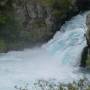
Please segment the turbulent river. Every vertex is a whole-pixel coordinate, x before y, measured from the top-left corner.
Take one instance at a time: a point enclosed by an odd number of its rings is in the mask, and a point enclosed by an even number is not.
[[[76,15],[78,16],[74,17],[69,21],[64,24],[60,30],[55,35],[50,41],[38,48],[28,49],[23,50],[25,51],[12,51],[5,54],[0,54],[0,90],[17,90],[13,87],[16,85],[23,85],[23,83],[30,83],[30,85],[36,80],[42,79],[43,80],[47,80],[58,81],[66,83],[70,82],[74,80],[77,80],[83,77],[84,74],[87,77],[89,77],[89,74],[85,74],[79,71],[79,67],[81,55],[81,53],[83,49],[86,45],[86,41],[84,35],[87,29],[86,24],[86,14],[82,14],[80,15]]]

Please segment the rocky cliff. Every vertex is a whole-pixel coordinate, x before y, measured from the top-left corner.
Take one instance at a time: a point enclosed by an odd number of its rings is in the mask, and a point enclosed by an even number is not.
[[[87,29],[87,33],[86,33],[88,37],[89,41],[90,39],[90,12],[87,16],[86,21]]]
[[[61,25],[68,19],[69,19],[74,15],[76,14],[75,7],[72,1],[73,1],[75,0],[69,1],[71,0],[62,0],[64,1],[56,0],[45,0],[47,1],[43,0],[17,0],[16,7],[15,5],[16,9],[16,14],[22,26],[24,31],[24,36],[26,33],[26,36],[32,36],[29,38],[30,42],[35,43],[40,42],[44,42],[50,39],[56,31],[60,29]]]
[[[90,1],[88,0],[16,0],[16,7],[15,5],[16,11],[16,15],[19,20],[19,24],[20,23],[22,28],[21,35],[26,41],[24,42],[29,42],[35,45],[35,44],[44,42],[50,39],[51,38],[52,38],[56,31],[60,30],[61,25],[74,16],[80,12],[86,10],[86,9],[90,9],[89,4],[90,6]]]
[[[87,6],[89,10],[89,0],[0,0],[0,51],[6,51],[16,49],[24,48],[37,45],[38,44],[48,41],[51,37],[52,38],[56,31],[60,30],[60,26],[61,27],[63,23],[71,18],[80,12],[83,11],[84,7],[85,6],[85,11]],[[85,4],[83,3],[88,3],[88,5],[83,5]],[[82,2],[83,1],[85,2]]]

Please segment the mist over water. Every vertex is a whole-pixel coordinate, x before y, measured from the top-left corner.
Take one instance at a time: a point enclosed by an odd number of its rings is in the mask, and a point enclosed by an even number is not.
[[[71,20],[67,22],[66,23],[66,24],[62,26],[61,30],[57,32],[53,38],[47,43],[42,46],[42,47],[30,49],[26,49],[23,51],[12,51],[6,54],[4,54],[0,55],[0,90],[14,90],[14,85],[16,85],[25,82],[31,83],[35,80],[42,79],[48,80],[52,80],[54,79],[61,82],[69,82],[73,80],[77,80],[83,77],[83,74],[78,72],[80,61],[80,56],[83,49],[86,45],[86,41],[84,35],[87,29],[86,24],[86,15],[84,14],[80,15],[78,15]]]

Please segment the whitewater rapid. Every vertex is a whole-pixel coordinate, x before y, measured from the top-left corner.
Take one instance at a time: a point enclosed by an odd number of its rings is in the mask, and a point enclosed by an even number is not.
[[[73,80],[77,80],[83,77],[83,74],[79,72],[78,73],[79,68],[80,60],[81,53],[83,49],[86,45],[86,41],[84,35],[87,29],[86,24],[86,14],[81,14],[83,15],[78,15],[67,22],[62,27],[49,42],[45,44],[41,47],[40,48],[26,49],[23,51],[12,51],[5,54],[0,54],[0,90],[15,90],[13,86],[18,85],[26,82],[31,84],[32,82],[33,84],[34,80],[42,79],[47,80],[56,80],[62,82],[69,82]]]

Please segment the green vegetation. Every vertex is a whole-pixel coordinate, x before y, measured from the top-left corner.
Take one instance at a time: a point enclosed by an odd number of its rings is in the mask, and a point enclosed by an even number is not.
[[[64,8],[71,7],[69,6],[73,3],[72,2],[71,0],[61,0],[63,1],[57,0],[33,0],[44,5],[51,6],[49,7],[54,7],[54,6],[59,9],[60,8]]]
[[[6,41],[0,40],[0,52],[5,51],[6,51],[6,46],[5,42]]]
[[[6,44],[4,39],[6,36],[4,35],[4,33],[7,33],[7,30],[5,30],[6,26],[8,24],[8,21],[9,21],[9,17],[6,11],[7,11],[7,8],[9,7],[8,3],[9,3],[9,1],[3,0],[0,1],[0,52],[4,51],[6,49]],[[11,2],[10,2],[11,3]],[[10,6],[11,6],[11,5]],[[6,7],[7,7],[7,8]],[[6,12],[6,13],[5,12]]]
[[[59,29],[61,24],[63,24],[65,21],[66,20],[70,19],[71,17],[76,15],[78,12],[77,8],[74,1],[76,0],[39,0],[40,3],[41,1],[43,6],[43,4],[51,8],[52,12],[51,13],[54,23],[55,27],[53,27],[54,31]]]

